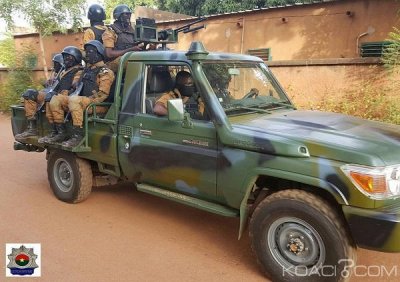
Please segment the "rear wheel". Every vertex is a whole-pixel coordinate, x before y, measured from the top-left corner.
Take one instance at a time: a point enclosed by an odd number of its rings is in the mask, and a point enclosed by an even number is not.
[[[92,188],[92,171],[89,162],[80,158],[76,157],[76,155],[72,153],[61,151],[55,151],[50,153],[47,164],[48,179],[53,192],[58,199],[65,202],[76,203],[83,201],[89,196]]]
[[[265,273],[274,281],[346,281],[351,272],[351,266],[355,265],[355,250],[352,245],[350,236],[344,226],[343,221],[333,208],[324,200],[310,193],[299,190],[285,190],[273,194],[262,201],[255,210],[250,221],[250,236],[252,243],[252,247]]]

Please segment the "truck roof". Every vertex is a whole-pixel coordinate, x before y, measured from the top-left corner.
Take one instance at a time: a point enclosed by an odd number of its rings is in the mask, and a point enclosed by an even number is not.
[[[141,61],[172,61],[170,60],[177,61],[182,61],[191,64],[191,60],[188,59],[186,55],[187,51],[163,50],[152,50],[154,51],[136,52],[130,52],[125,55],[126,60]],[[263,62],[263,60],[259,57],[242,54],[229,53],[215,52],[210,52],[204,60],[221,60],[244,61]]]

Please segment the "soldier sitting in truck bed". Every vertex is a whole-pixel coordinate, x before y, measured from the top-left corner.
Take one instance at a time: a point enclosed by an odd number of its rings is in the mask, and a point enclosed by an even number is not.
[[[29,89],[23,94],[25,113],[28,124],[27,129],[14,137],[18,140],[23,140],[29,137],[37,136],[36,113],[38,106],[45,102],[46,96],[50,97],[53,94],[70,90],[73,82],[80,76],[80,68],[78,64],[70,65],[65,64],[65,69],[63,69],[64,62],[63,55],[57,54],[53,57],[54,73],[60,73],[49,79],[52,81],[47,83],[53,85],[41,91],[37,91],[33,89]],[[54,121],[50,110],[48,101],[46,101],[46,116],[53,129],[51,134],[55,134],[56,130],[54,126]],[[62,51],[64,52],[68,47],[67,47]]]
[[[167,108],[168,100],[173,99],[182,99],[185,106],[185,110],[190,113],[191,117],[197,119],[203,119],[204,111],[204,104],[200,96],[196,96],[195,89],[192,77],[190,73],[186,71],[181,71],[177,73],[176,78],[175,86],[173,90],[168,92],[163,95],[157,100],[153,110],[153,113],[159,116],[164,116],[168,114]]]
[[[51,105],[57,102],[61,104],[67,97],[73,93],[76,86],[81,76],[82,72],[82,56],[81,52],[77,47],[71,46],[66,46],[62,52],[62,54],[65,66],[66,67],[65,74],[61,73],[61,79],[60,83],[62,86],[59,90],[50,95],[46,98],[49,102],[49,106],[47,110],[46,114],[49,118],[49,121],[52,125],[52,130],[50,134],[37,140],[40,143],[45,143],[54,142],[55,138],[60,134],[65,132],[65,128],[63,124],[58,121],[54,115],[54,111],[51,109]]]
[[[70,147],[74,147],[78,145],[83,138],[84,134],[83,123],[83,112],[90,103],[100,103],[107,99],[110,93],[110,89],[114,79],[114,73],[104,64],[105,52],[104,47],[98,40],[92,40],[85,44],[84,47],[86,54],[86,58],[87,66],[84,70],[81,82],[82,84],[82,89],[79,95],[75,95],[68,97],[66,102],[71,113],[73,124],[73,132],[71,137],[66,141],[62,143],[63,146]],[[53,112],[55,121],[62,124],[64,129],[64,118],[63,103],[51,103],[50,107]],[[65,131],[63,131],[56,137],[54,142],[61,142],[68,138]],[[104,107],[96,107],[96,112],[104,112]]]

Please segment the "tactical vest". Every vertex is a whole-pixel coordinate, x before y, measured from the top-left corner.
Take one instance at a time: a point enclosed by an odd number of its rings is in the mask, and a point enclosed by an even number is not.
[[[93,91],[98,91],[99,87],[97,83],[97,76],[101,70],[101,69],[105,68],[102,65],[101,67],[91,68],[86,69],[82,79],[83,87],[81,92],[80,95],[83,96],[89,97],[89,96],[93,95]]]
[[[93,32],[95,36],[95,40],[97,40],[101,42],[102,43],[103,43],[102,36],[105,30],[103,29],[99,29],[94,26],[91,26],[90,28]]]
[[[131,28],[130,26],[128,30],[123,30],[122,27],[121,28],[119,24],[114,23],[109,27],[116,33],[117,37],[117,40],[114,47],[114,50],[124,50],[133,46],[134,46],[135,40],[135,33],[132,27]]]
[[[72,67],[65,75],[61,77],[58,84],[55,88],[54,91],[59,92],[63,90],[67,90],[71,89],[72,84],[75,74],[82,68],[76,67]]]

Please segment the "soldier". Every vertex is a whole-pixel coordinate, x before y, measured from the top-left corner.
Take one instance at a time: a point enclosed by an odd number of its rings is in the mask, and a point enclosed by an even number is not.
[[[66,69],[62,75],[62,81],[66,84],[68,84],[68,88],[58,91],[51,98],[49,105],[49,110],[51,117],[51,122],[49,118],[49,122],[54,124],[52,132],[49,135],[39,139],[38,142],[43,143],[48,143],[59,142],[64,140],[66,136],[66,131],[64,123],[64,109],[67,110],[68,102],[68,95],[72,94],[75,90],[76,86],[79,81],[82,74],[82,54],[80,50],[76,47],[72,46],[66,46],[62,52],[64,62]]]
[[[130,51],[140,51],[143,49],[140,47],[135,45],[135,33],[130,21],[131,17],[131,12],[130,8],[126,5],[117,5],[113,11],[113,15],[115,22],[107,28],[102,37],[106,55],[111,62],[107,64],[115,73],[118,69],[119,57]]]
[[[50,78],[45,82],[44,86],[47,88],[51,87],[58,79],[59,81],[59,75],[62,70],[64,66],[64,64],[62,56],[60,53],[58,53],[54,55],[52,60],[53,62],[53,70]]]
[[[192,117],[198,119],[202,119],[204,112],[204,104],[201,97],[196,96],[195,92],[195,88],[192,77],[190,73],[186,71],[179,71],[176,76],[175,88],[171,91],[166,93],[159,98],[156,102],[153,111],[156,115],[163,116],[167,115],[167,108],[168,100],[181,98],[185,106],[186,111],[189,112]]]
[[[107,99],[110,93],[110,89],[114,79],[114,73],[104,64],[105,54],[105,50],[103,45],[99,41],[93,40],[85,44],[84,47],[86,54],[86,59],[87,65],[84,71],[82,81],[83,86],[80,95],[72,96],[68,98],[68,107],[71,113],[73,124],[73,133],[70,139],[62,143],[63,146],[74,147],[78,145],[83,138],[84,134],[83,127],[83,112],[90,103],[100,103]],[[96,110],[102,111],[101,107],[96,107]]]
[[[97,40],[103,43],[102,38],[104,31],[108,28],[104,25],[104,21],[106,18],[105,12],[103,7],[97,4],[94,4],[89,7],[88,14],[87,16],[90,21],[90,28],[87,28],[84,33],[83,38],[83,44],[85,44],[91,40]]]
[[[65,80],[63,73],[66,72],[62,71],[64,62],[61,54],[57,54],[52,58],[53,64],[53,68],[54,70],[52,75],[48,81],[44,84],[47,88],[40,91],[33,89],[28,89],[22,96],[24,99],[24,105],[26,118],[28,123],[27,127],[25,131],[15,136],[16,140],[22,140],[28,137],[37,136],[37,132],[36,115],[37,110],[45,101],[47,91],[59,91],[70,88],[70,84],[63,82],[62,84],[60,80]],[[46,103],[46,116],[50,123],[52,122],[52,118],[48,103]],[[53,85],[54,89],[50,89]]]

